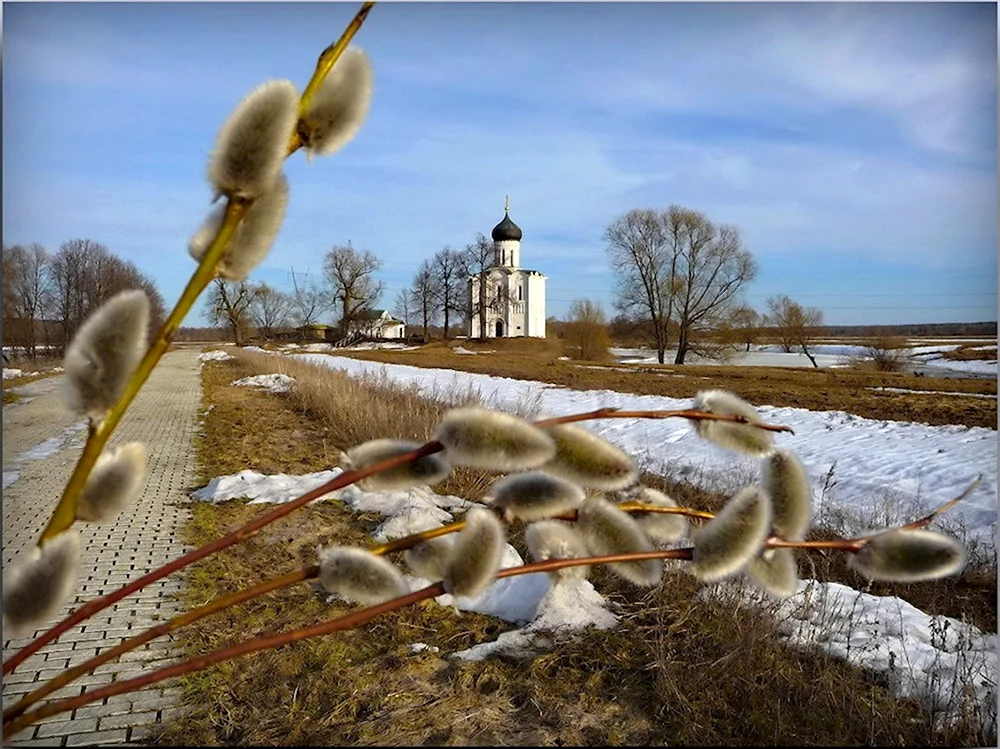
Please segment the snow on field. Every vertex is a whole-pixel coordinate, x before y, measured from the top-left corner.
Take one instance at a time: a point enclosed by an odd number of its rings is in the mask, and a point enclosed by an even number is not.
[[[199,354],[198,358],[200,362],[215,361],[226,361],[235,358],[226,352],[218,350],[211,351]]]
[[[779,347],[768,346],[748,352],[735,352],[724,364],[732,366],[762,366],[808,368],[814,367],[808,358],[802,353],[782,353]],[[658,364],[657,352],[651,349],[612,348],[608,350],[623,364]],[[833,367],[843,363],[844,358],[842,354],[820,351],[824,349],[837,350],[851,348],[843,346],[819,346],[816,351],[810,349],[820,367]],[[721,362],[689,354],[687,362],[691,364],[717,365]],[[665,364],[672,364],[676,352],[668,350],[665,355]]]
[[[974,689],[978,705],[996,705],[997,635],[984,633],[948,616],[929,616],[902,599],[870,595],[837,583],[822,583],[800,580],[797,594],[778,602],[753,589],[732,584],[702,589],[702,596],[731,595],[741,606],[773,606],[781,636],[792,645],[805,648],[818,648],[833,656],[888,677],[894,693],[900,697],[921,699],[942,709],[962,703],[961,687]]]
[[[796,433],[775,435],[778,446],[792,450],[805,462],[818,503],[825,478],[832,467],[836,486],[822,497],[821,511],[844,510],[862,519],[882,515],[890,508],[902,520],[910,520],[962,493],[980,473],[984,481],[949,516],[962,519],[974,534],[993,536],[997,517],[997,432],[991,429],[953,425],[933,426],[918,423],[867,419],[840,411],[820,411],[755,404],[766,422],[791,426]],[[296,355],[302,359],[354,375],[382,373],[401,384],[412,385],[429,394],[476,388],[490,405],[503,408],[536,401],[544,414],[558,415],[585,412],[609,405],[633,411],[688,408],[691,401],[661,396],[641,396],[604,390],[576,391],[543,383],[448,370],[366,362],[345,357]],[[754,480],[758,470],[756,461],[727,452],[699,439],[684,420],[607,419],[590,423],[588,428],[631,453],[645,469],[712,488],[732,488],[733,476]]]
[[[943,370],[959,371],[987,375],[997,375],[998,371],[998,365],[996,360],[976,360],[958,361],[939,358],[925,361],[924,364],[929,367],[939,368]]]
[[[295,381],[294,378],[283,374],[274,373],[247,377],[229,383],[234,386],[255,387],[263,388],[273,393],[286,393],[290,391]]]
[[[734,582],[704,587],[701,596],[731,595],[740,606],[770,606],[779,622],[779,634],[794,646],[819,648],[859,666],[887,674],[896,694],[943,706],[965,684],[974,690],[981,703],[995,704],[996,664],[996,636],[985,634],[952,618],[928,616],[899,598],[872,596],[839,584],[801,581],[796,596],[777,602]],[[602,595],[586,580],[553,584],[543,572],[497,580],[476,600],[443,595],[434,599],[441,605],[487,614],[522,625],[490,641],[450,655],[465,660],[480,660],[500,653],[528,659],[552,646],[554,639],[588,627],[607,629],[619,621]],[[351,486],[324,495],[322,499],[339,499],[356,512],[378,512],[387,518],[371,535],[379,543],[454,521],[455,513],[479,505],[460,498],[436,494],[425,486],[408,491],[370,492]],[[267,476],[251,471],[216,478],[190,496],[210,503],[246,497],[253,503],[284,503],[339,476],[340,468],[310,474]],[[516,550],[508,543],[501,568],[517,567],[524,562]],[[407,582],[412,591],[432,582],[408,575]],[[410,647],[415,654],[427,648],[416,642]]]
[[[10,379],[23,376],[23,372],[21,369],[9,368],[3,368],[2,373],[2,380]]]

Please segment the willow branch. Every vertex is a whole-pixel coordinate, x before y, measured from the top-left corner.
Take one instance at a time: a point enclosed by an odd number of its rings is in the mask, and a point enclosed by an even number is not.
[[[129,380],[121,397],[97,426],[91,425],[83,451],[48,523],[38,540],[39,545],[69,528],[76,519],[77,501],[96,462],[127,409],[169,346],[179,327],[201,293],[215,275],[217,265],[229,241],[250,205],[247,201],[230,200],[226,208],[222,224],[171,313],[158,332],[142,360]]]
[[[440,442],[431,441],[412,451],[393,457],[362,470],[347,471],[290,502],[281,505],[239,528],[199,548],[185,554],[112,593],[90,601],[54,627],[35,639],[3,664],[3,673],[7,674],[28,657],[78,623],[127,596],[162,578],[214,553],[251,537],[267,525],[287,515],[308,503],[338,489],[343,488],[367,477],[441,451],[445,448]],[[667,418],[664,413],[680,416],[681,412],[622,412],[609,407],[585,413],[550,418],[536,422],[536,426],[545,427],[594,419],[615,418]],[[683,418],[694,419],[705,417],[743,423],[742,417],[727,417],[690,410],[683,413]],[[770,425],[753,423],[752,426],[760,428],[774,428]],[[629,413],[657,414],[655,416],[637,417]]]

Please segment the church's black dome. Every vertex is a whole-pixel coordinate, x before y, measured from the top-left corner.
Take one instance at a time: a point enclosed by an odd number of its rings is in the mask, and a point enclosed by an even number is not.
[[[509,215],[506,211],[504,219],[493,228],[491,236],[494,241],[513,240],[520,241],[522,238],[522,230],[510,219]]]

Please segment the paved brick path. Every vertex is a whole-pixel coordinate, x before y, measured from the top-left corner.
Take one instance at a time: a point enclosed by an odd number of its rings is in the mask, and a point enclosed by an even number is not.
[[[112,524],[79,526],[84,544],[81,575],[75,600],[65,607],[59,618],[92,598],[102,595],[182,554],[186,549],[178,539],[179,527],[187,517],[187,492],[196,480],[193,442],[200,403],[200,379],[196,350],[167,353],[111,438],[110,448],[127,441],[145,441],[149,450],[147,482],[138,501]],[[33,383],[29,399],[3,407],[3,466],[5,486],[2,499],[4,564],[34,542],[50,515],[81,450],[86,424],[66,412],[61,399],[62,376]],[[76,665],[178,611],[174,598],[181,585],[174,575],[151,585],[60,636],[3,679],[2,704],[6,707],[67,665]],[[145,690],[121,695],[55,716],[18,734],[4,746],[70,746],[106,743],[141,742],[144,728],[165,718],[177,706],[180,690],[156,685]],[[59,697],[74,695],[167,663],[171,642],[162,637],[83,677],[53,695]],[[28,640],[8,640],[3,643],[5,660]]]

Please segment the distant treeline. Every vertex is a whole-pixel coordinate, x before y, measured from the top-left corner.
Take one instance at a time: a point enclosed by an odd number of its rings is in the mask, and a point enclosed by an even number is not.
[[[828,325],[817,328],[819,335],[838,336],[881,336],[885,335],[938,337],[947,336],[996,336],[998,327],[997,321],[990,322],[960,323],[935,323],[892,325]]]

